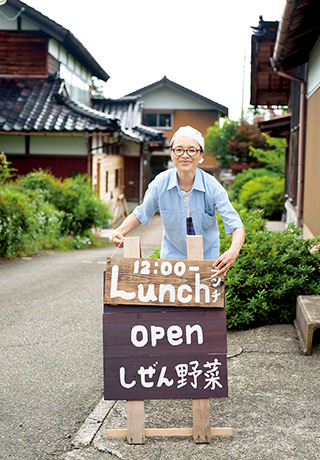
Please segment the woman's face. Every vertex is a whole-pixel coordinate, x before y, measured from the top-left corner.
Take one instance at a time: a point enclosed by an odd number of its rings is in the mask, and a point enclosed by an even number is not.
[[[174,165],[177,169],[178,174],[184,172],[195,172],[196,169],[203,155],[201,151],[200,145],[194,139],[187,137],[178,137],[173,143],[171,150],[171,158]],[[192,156],[185,151],[188,149],[196,149],[197,151],[196,155]],[[183,154],[179,156],[174,153],[174,150],[179,148],[184,150]]]

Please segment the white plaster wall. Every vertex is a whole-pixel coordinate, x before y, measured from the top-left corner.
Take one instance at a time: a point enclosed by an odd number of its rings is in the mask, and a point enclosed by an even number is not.
[[[3,152],[6,154],[24,154],[25,152],[25,136],[12,136],[0,135],[0,153]]]
[[[139,157],[140,155],[140,144],[136,142],[131,141],[128,139],[123,139],[122,145],[122,149],[121,151],[122,155],[127,156]]]
[[[0,13],[0,29],[5,30],[16,30],[17,28],[17,18],[13,21],[11,21],[2,15]],[[17,12],[17,10],[13,8],[6,4],[7,5],[2,6],[0,11],[4,13],[3,14],[9,18],[12,18],[16,16]]]
[[[49,54],[51,54],[55,59],[59,60],[59,44],[56,40],[52,39],[50,39],[48,45],[48,50]]]
[[[75,155],[86,156],[88,152],[84,137],[61,137],[39,136],[30,136],[30,154],[38,154],[69,155]]]
[[[172,88],[163,87],[143,95],[143,99],[145,104],[145,110],[151,109],[182,110],[189,110],[212,109],[212,107],[204,103],[193,98],[173,90]]]
[[[21,30],[27,31],[30,30],[30,31],[35,30],[39,30],[39,28],[37,27],[31,22],[23,18],[22,17],[21,26]]]
[[[308,66],[307,87],[307,98],[311,97],[311,96],[320,86],[320,37],[319,37],[312,50],[310,53]]]

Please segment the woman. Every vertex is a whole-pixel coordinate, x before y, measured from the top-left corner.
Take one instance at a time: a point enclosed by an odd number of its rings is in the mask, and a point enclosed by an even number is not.
[[[175,167],[159,174],[149,185],[142,204],[133,211],[114,232],[113,241],[116,246],[123,247],[123,237],[142,223],[146,226],[156,211],[160,210],[163,227],[163,239],[161,249],[161,258],[186,259],[187,255],[186,242],[186,234],[203,235],[204,260],[214,260],[213,267],[217,269],[219,274],[225,274],[235,261],[244,242],[245,234],[241,219],[231,204],[226,191],[214,177],[197,167],[203,161],[204,139],[200,132],[189,126],[183,126],[174,134],[170,144],[170,152],[172,161]],[[215,214],[216,207],[222,219],[227,234],[232,234],[232,242],[230,248],[220,256],[220,247],[219,230]]]

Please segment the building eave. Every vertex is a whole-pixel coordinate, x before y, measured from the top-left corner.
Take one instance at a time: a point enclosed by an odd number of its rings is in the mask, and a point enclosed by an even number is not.
[[[15,8],[18,12],[21,8],[25,8],[21,15],[22,19],[24,17],[49,36],[57,41],[76,57],[92,74],[94,76],[106,82],[110,77],[98,63],[90,53],[84,46],[70,31],[20,0],[7,0],[7,5]]]

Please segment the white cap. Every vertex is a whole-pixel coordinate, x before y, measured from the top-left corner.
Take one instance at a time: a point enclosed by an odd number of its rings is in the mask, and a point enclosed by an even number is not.
[[[194,139],[199,144],[203,151],[204,149],[204,138],[202,134],[197,130],[190,126],[182,126],[175,132],[171,140],[170,146],[172,146],[173,142],[179,137],[188,137]]]

